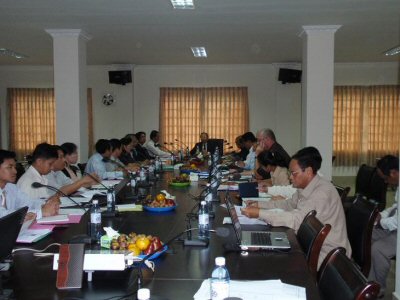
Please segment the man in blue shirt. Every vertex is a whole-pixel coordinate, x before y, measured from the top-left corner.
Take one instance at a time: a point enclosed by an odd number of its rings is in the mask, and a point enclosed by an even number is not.
[[[59,196],[53,196],[46,201],[38,199],[33,199],[31,198],[17,187],[14,183],[16,179],[16,173],[17,175],[16,166],[15,153],[7,150],[0,150],[0,196],[1,200],[0,207],[0,218],[22,207],[27,206],[29,207],[29,211],[26,217],[26,220],[37,218],[39,219],[46,216],[50,216],[58,214],[59,206]]]

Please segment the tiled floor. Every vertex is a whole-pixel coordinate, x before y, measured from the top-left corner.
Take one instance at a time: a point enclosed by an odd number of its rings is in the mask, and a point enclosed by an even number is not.
[[[394,290],[395,286],[395,261],[392,261],[392,263],[390,271],[387,280],[387,285],[384,299],[387,300],[392,300],[392,294]],[[347,186],[351,187],[351,191],[350,191],[349,195],[354,195],[355,187],[355,177],[351,177],[348,176],[344,177],[333,177],[333,180],[334,184],[345,187]],[[392,205],[394,200],[395,191],[391,189],[389,189],[388,188],[386,200],[387,198],[387,207]]]

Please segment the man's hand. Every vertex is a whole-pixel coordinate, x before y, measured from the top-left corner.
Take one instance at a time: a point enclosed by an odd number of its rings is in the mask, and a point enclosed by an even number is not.
[[[36,213],[30,212],[28,212],[25,217],[24,222],[28,221],[33,220],[36,218]]]
[[[259,216],[259,211],[260,209],[256,207],[249,207],[245,208],[242,208],[241,211],[242,214],[250,218],[258,218]]]
[[[50,197],[46,203],[42,206],[42,216],[44,217],[57,215],[59,211],[60,201],[59,196],[57,195],[53,195],[55,196]]]
[[[89,187],[98,183],[95,179],[98,179],[96,180],[101,181],[100,179],[96,173],[90,173],[91,176],[87,175],[84,176],[80,179],[82,183],[82,186],[87,187]]]

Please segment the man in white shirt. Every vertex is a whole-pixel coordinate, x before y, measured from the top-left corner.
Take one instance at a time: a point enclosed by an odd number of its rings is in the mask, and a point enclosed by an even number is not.
[[[94,172],[91,176],[86,175],[79,179],[74,182],[62,172],[62,171],[65,166],[65,160],[64,153],[61,147],[55,144],[55,149],[57,150],[58,156],[57,160],[52,164],[52,169],[49,173],[44,176],[48,181],[48,185],[56,188],[62,191],[64,194],[69,195],[75,192],[83,187],[87,188],[98,183],[91,177],[97,178],[97,176]],[[49,190],[53,194],[57,192]],[[40,188],[43,190],[44,188]]]
[[[245,161],[236,161],[235,165],[244,169],[245,170],[254,170],[256,165],[256,152],[255,152],[257,145],[257,140],[253,133],[251,132],[247,132],[241,136],[244,144],[244,147],[249,150],[249,152],[247,156]]]
[[[397,186],[397,190],[395,198],[394,204],[380,213],[377,217],[372,235],[371,264],[371,268],[369,276],[369,280],[377,281],[381,286],[381,290],[379,296],[380,298],[384,296],[386,285],[386,280],[390,267],[390,260],[396,256],[397,234],[397,203],[399,200],[399,193],[398,189],[399,179],[399,158],[391,155],[386,155],[377,162],[377,171],[379,176],[384,179],[386,183],[393,186]]]
[[[16,168],[15,153],[7,150],[0,150],[0,196],[1,200],[0,213],[0,218],[22,207],[27,206],[29,209],[25,219],[28,220],[36,218],[39,219],[46,216],[50,216],[58,214],[59,206],[59,201],[58,196],[53,196],[47,201],[32,198],[18,188],[14,183],[15,182],[17,173]]]
[[[171,156],[171,153],[161,150],[161,148],[163,148],[159,143],[160,136],[158,131],[154,130],[150,133],[150,139],[144,146],[152,157],[154,158],[158,156],[159,157],[163,158],[167,158]]]
[[[38,182],[44,185],[49,185],[48,179],[44,176],[51,171],[53,163],[57,160],[58,156],[57,151],[54,146],[47,143],[42,143],[37,145],[32,155],[33,160],[32,164],[21,177],[18,181],[17,185],[21,190],[27,194],[32,198],[41,198],[46,199],[55,193],[45,188],[33,188],[31,183]]]

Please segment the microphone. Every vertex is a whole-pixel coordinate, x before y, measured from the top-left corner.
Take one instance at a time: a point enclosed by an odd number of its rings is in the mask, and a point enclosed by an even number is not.
[[[163,149],[172,154],[173,154],[173,151],[172,151],[168,148],[164,146],[160,146],[162,145],[158,146],[162,149]],[[168,145],[173,146],[173,144],[171,144],[164,142],[164,145]]]
[[[179,143],[185,147],[185,148],[189,148],[186,144],[181,141],[177,139],[174,140]]]
[[[41,184],[43,183],[37,182],[33,182],[31,186],[33,187],[31,188],[43,188],[41,187],[47,188],[61,194],[62,196],[66,197],[70,200],[80,208],[84,210],[86,213],[86,209],[81,204],[77,202],[67,195],[60,190],[52,186]]]
[[[99,180],[95,177],[90,174],[91,173],[84,172],[83,175],[86,175],[93,179],[93,180],[102,186],[107,190],[110,190],[111,188],[106,186]]]
[[[198,228],[190,228],[183,231],[176,235],[172,238],[167,241],[167,242],[160,246],[151,253],[142,258],[144,259],[139,261],[138,270],[138,276],[137,280],[138,288],[139,290],[141,288],[142,276],[142,272],[141,270],[144,264],[146,264],[146,261],[150,259],[154,254],[163,249],[164,249],[164,247],[169,245],[174,241],[184,234],[191,231],[198,230]],[[230,235],[230,231],[228,228],[224,227],[217,227],[215,230],[211,229],[207,231],[214,233],[218,236],[223,237],[227,237]],[[208,241],[207,244],[208,246]]]

